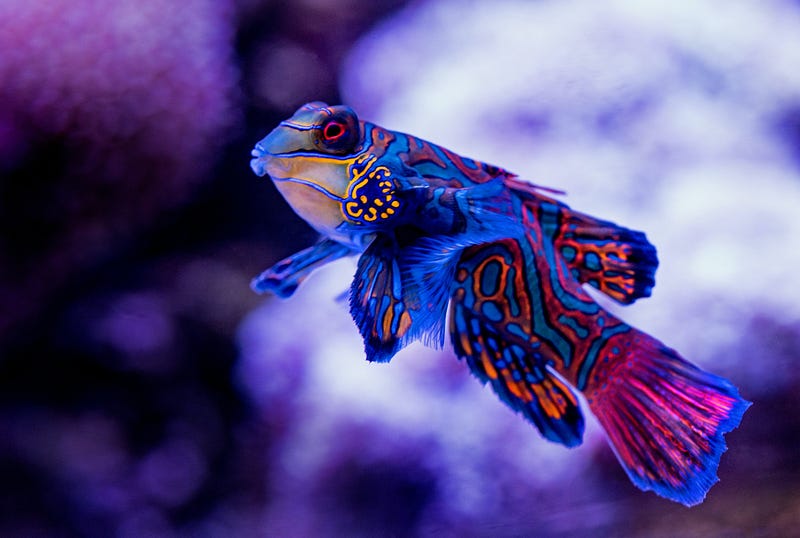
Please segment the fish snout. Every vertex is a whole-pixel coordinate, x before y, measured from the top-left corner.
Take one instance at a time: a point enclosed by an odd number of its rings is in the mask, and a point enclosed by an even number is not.
[[[254,173],[259,176],[263,176],[267,174],[266,167],[266,161],[269,156],[269,154],[259,141],[251,152],[251,156],[254,157],[250,162],[250,166]]]

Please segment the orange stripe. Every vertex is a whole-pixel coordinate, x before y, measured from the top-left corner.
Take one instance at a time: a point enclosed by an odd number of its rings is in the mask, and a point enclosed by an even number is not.
[[[561,418],[562,414],[556,406],[554,406],[552,401],[540,384],[533,384],[532,388],[536,394],[538,400],[543,409],[548,416],[558,419]]]
[[[498,375],[496,371],[492,362],[491,358],[484,349],[484,350],[481,354],[482,361],[486,372],[488,376],[492,379],[497,379]]]

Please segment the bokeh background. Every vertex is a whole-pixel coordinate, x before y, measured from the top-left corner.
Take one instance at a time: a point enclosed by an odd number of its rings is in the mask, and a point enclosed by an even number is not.
[[[691,2],[556,0],[186,0],[0,0],[0,536],[792,536],[800,526],[800,8],[793,0],[698,0]],[[572,207],[645,231],[659,249],[661,264],[653,297],[626,308],[603,304],[704,367],[732,379],[754,405],[728,440],[716,485],[703,505],[688,509],[633,488],[592,421],[584,445],[571,451],[547,442],[471,377],[450,351],[411,346],[387,365],[366,364],[355,327],[337,296],[348,287],[355,263],[346,259],[320,271],[289,300],[255,296],[248,279],[271,264],[317,240],[314,232],[292,212],[268,180],[254,177],[248,166],[250,147],[302,103],[313,99],[351,104],[366,119],[432,140],[466,155],[503,166],[530,180],[566,190]]]

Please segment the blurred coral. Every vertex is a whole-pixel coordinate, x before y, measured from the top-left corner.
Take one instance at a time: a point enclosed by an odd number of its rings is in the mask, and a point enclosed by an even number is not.
[[[353,269],[343,264],[316,275],[289,302],[268,301],[242,324],[240,375],[262,409],[271,409],[288,391],[296,406],[275,449],[285,481],[284,502],[270,506],[267,519],[279,529],[300,518],[291,507],[306,506],[307,534],[318,535],[339,522],[333,534],[370,534],[369,517],[357,503],[346,504],[355,485],[380,481],[385,489],[413,490],[420,507],[407,515],[416,531],[460,535],[689,535],[788,534],[798,521],[796,489],[800,483],[800,460],[796,453],[800,342],[796,336],[800,321],[799,251],[791,247],[800,231],[795,209],[800,203],[796,118],[800,92],[800,11],[792,1],[739,1],[722,6],[712,0],[682,4],[620,0],[601,4],[585,0],[558,2],[501,1],[464,3],[457,0],[430,0],[413,4],[360,38],[344,62],[341,82],[345,100],[366,119],[440,143],[463,154],[498,164],[540,184],[567,189],[569,205],[646,231],[659,250],[661,262],[654,297],[628,308],[609,305],[620,316],[664,339],[694,361],[735,380],[754,404],[751,414],[731,437],[721,468],[721,482],[691,515],[628,487],[595,426],[579,451],[565,451],[542,440],[461,370],[449,350],[439,354],[412,347],[387,365],[359,364],[365,353],[345,309],[331,300],[349,282]],[[410,530],[385,517],[383,531],[401,534]],[[415,506],[398,495],[397,511]],[[349,483],[334,477],[350,468]],[[276,381],[276,370],[292,374]]]
[[[351,0],[113,0],[2,0],[0,4],[0,472],[0,536],[366,536],[370,535],[513,536],[692,536],[791,535],[800,523],[798,436],[800,325],[796,205],[800,202],[798,106],[800,102],[800,10],[792,0],[675,3],[563,1]],[[585,445],[572,452],[546,442],[477,383],[451,354],[413,346],[388,365],[365,364],[357,331],[336,296],[348,287],[353,265],[345,260],[314,275],[289,301],[254,296],[246,283],[258,270],[313,241],[316,234],[285,205],[269,181],[254,177],[247,166],[251,145],[306,100],[340,101],[339,84],[346,101],[365,118],[433,140],[466,155],[500,164],[542,184],[568,189],[570,205],[645,230],[662,254],[654,297],[617,313],[679,348],[686,356],[735,380],[754,404],[740,429],[730,435],[717,486],[704,504],[689,511],[633,489],[591,423]]]
[[[0,337],[13,321],[28,316],[77,269],[108,255],[138,228],[151,225],[160,212],[178,206],[206,176],[220,148],[220,137],[238,121],[234,107],[237,72],[232,60],[233,19],[227,2],[196,0],[180,5],[159,0],[96,2],[90,0],[20,1],[0,2],[0,168],[3,172],[0,214],[2,249],[0,253]]]

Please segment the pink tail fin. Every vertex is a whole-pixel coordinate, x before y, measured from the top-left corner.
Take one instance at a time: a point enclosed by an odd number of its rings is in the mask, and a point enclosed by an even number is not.
[[[718,481],[717,472],[720,458],[726,447],[723,435],[737,427],[750,403],[740,397],[737,389],[727,380],[699,369],[656,340],[638,331],[633,330],[607,342],[584,390],[592,411],[605,429],[612,448],[632,481],[643,490],[652,490],[658,494],[689,506],[702,502],[711,486]]]

